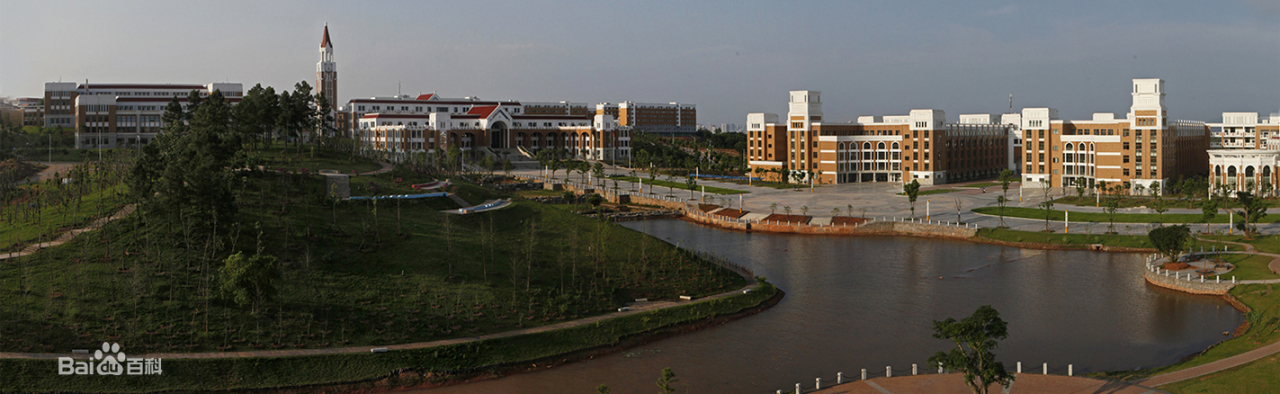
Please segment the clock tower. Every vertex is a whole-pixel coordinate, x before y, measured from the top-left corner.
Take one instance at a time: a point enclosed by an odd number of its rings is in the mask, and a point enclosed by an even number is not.
[[[336,63],[333,58],[333,47],[326,24],[324,28],[323,36],[319,48],[320,60],[316,66],[316,94],[323,94],[330,106],[332,112],[336,112],[338,108],[337,81]]]

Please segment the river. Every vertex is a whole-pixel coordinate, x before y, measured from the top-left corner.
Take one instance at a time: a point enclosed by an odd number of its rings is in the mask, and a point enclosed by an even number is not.
[[[796,382],[811,388],[815,377],[834,383],[836,371],[856,379],[861,369],[883,376],[886,366],[893,366],[896,375],[909,373],[912,362],[927,370],[926,358],[952,345],[932,338],[932,320],[968,316],[979,306],[990,303],[1008,323],[1009,336],[995,352],[1011,371],[1016,361],[1023,361],[1024,370],[1039,372],[1042,363],[1048,362],[1051,372],[1065,373],[1067,364],[1074,364],[1076,373],[1166,365],[1223,340],[1244,318],[1221,298],[1180,293],[1145,284],[1141,255],[1076,251],[1041,251],[946,240],[900,237],[839,237],[766,234],[724,231],[678,220],[625,221],[624,225],[686,247],[719,254],[747,267],[788,293],[776,307],[738,321],[597,358],[541,371],[463,385],[420,391],[424,394],[479,393],[595,393],[595,387],[606,383],[614,393],[652,393],[661,368],[673,367],[681,393],[771,393],[792,388]]]

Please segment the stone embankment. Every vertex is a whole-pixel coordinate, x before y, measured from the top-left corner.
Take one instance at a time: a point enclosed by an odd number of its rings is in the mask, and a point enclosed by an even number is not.
[[[1219,277],[1209,278],[1201,277],[1198,279],[1189,279],[1185,274],[1181,277],[1176,277],[1167,270],[1161,270],[1159,273],[1150,269],[1144,272],[1144,276],[1147,282],[1157,286],[1193,294],[1210,295],[1226,295],[1236,284],[1229,281],[1223,283]]]
[[[905,235],[965,239],[975,236],[978,230],[976,227],[962,225],[905,221],[871,221],[854,225],[813,225],[801,223],[760,220],[746,220],[710,214],[694,209],[685,209],[685,217],[696,222],[733,230],[785,233],[831,235]]]

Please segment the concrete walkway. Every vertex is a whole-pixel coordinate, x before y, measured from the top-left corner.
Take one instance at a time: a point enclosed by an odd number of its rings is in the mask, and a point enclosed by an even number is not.
[[[893,394],[916,393],[947,394],[970,394],[970,389],[963,383],[963,375],[959,373],[949,373],[860,380],[816,391],[821,394]],[[1007,391],[995,384],[989,387],[989,393],[1091,393],[1136,394],[1168,393],[1137,384],[1100,380],[1090,378],[1055,375],[1044,375],[1024,373],[1018,375]],[[787,393],[794,391],[782,390]]]
[[[1202,365],[1152,377],[1136,381],[1133,383],[1154,387],[1193,378],[1239,366],[1271,355],[1280,352],[1280,341],[1234,356]]]
[[[184,353],[165,353],[143,354],[138,358],[193,359],[276,357],[283,357],[359,353],[367,353],[376,348],[385,348],[390,351],[428,348],[495,339],[588,325],[604,320],[656,310],[727,297],[755,289],[759,286],[754,282],[742,288],[690,301],[660,301],[638,302],[629,304],[630,310],[622,311],[544,326],[526,328],[472,337],[467,337],[433,341],[403,344],[361,346],[337,348],[274,350],[231,352]],[[59,357],[71,357],[84,358],[89,356],[82,354],[60,353],[32,353],[0,352],[0,358],[27,359],[55,359]]]
[[[376,175],[390,172],[394,167],[392,164],[385,162],[378,162],[381,167],[380,169],[368,172],[358,173],[356,174],[359,176]]]

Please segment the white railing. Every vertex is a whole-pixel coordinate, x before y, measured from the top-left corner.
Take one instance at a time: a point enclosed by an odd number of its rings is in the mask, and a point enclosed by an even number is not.
[[[824,386],[822,377],[815,378],[813,386],[809,386],[796,383],[794,389],[782,390],[776,390],[774,394],[793,393],[797,394],[817,391],[823,388],[857,381],[883,377],[892,378],[896,370],[891,366],[886,366],[883,373],[877,370],[869,373],[867,369],[860,369],[860,374],[856,377],[846,377],[841,371],[835,374],[834,384],[827,380],[829,386]],[[1074,364],[1067,364],[1065,368],[1056,367],[1051,370],[1048,363],[1041,363],[1040,374],[1048,375],[1052,372],[1058,374],[1065,372],[1065,376],[1074,376]],[[921,370],[918,364],[912,363],[910,369],[910,376],[920,375]],[[943,368],[942,363],[937,363],[936,374],[944,374],[953,372]],[[1014,374],[1023,374],[1023,363],[1020,361],[1015,364]],[[902,369],[898,376],[905,376],[905,369]],[[1034,373],[1033,364],[1027,373]],[[924,373],[928,374],[927,368]]]
[[[1181,271],[1174,271],[1163,268],[1163,262],[1168,260],[1159,254],[1151,254],[1145,256],[1145,264],[1148,271],[1164,277],[1171,277],[1176,281],[1183,280],[1190,282],[1206,283],[1208,276],[1195,272],[1189,272],[1184,276]],[[1188,252],[1186,256],[1198,255],[1203,256],[1215,255],[1223,253],[1245,253],[1242,251],[1229,251],[1226,245],[1222,251],[1217,251],[1214,245],[1210,251],[1204,251],[1203,249],[1199,252]],[[1212,283],[1222,283],[1223,279],[1221,275],[1215,274],[1212,279]],[[1232,275],[1230,279],[1230,283],[1237,284],[1236,276]]]

